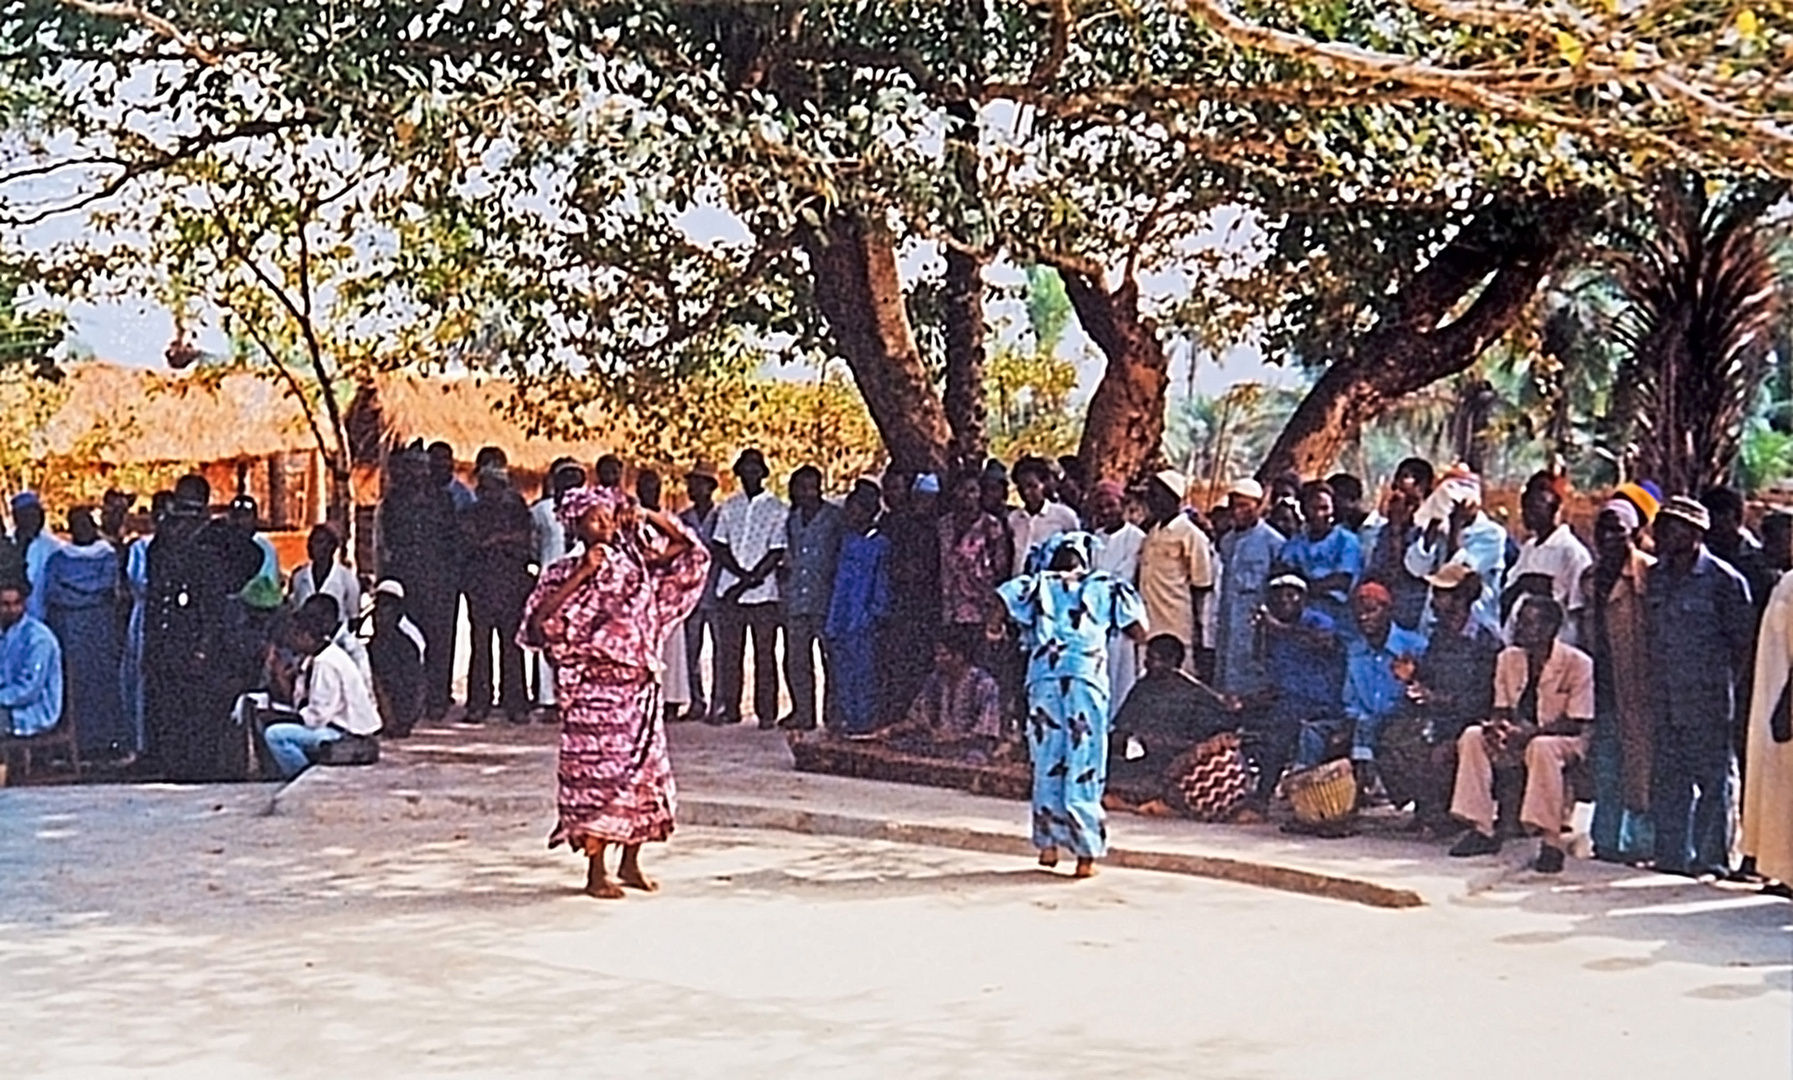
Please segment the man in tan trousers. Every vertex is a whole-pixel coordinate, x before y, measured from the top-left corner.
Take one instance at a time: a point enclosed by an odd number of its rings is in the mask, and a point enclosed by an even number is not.
[[[1556,639],[1564,619],[1563,609],[1554,599],[1529,595],[1521,602],[1514,625],[1514,644],[1501,652],[1496,665],[1493,716],[1488,724],[1469,727],[1458,740],[1458,759],[1451,813],[1473,827],[1450,852],[1457,858],[1496,853],[1502,844],[1495,836],[1494,765],[1523,761],[1527,777],[1519,821],[1543,839],[1534,868],[1542,873],[1560,873],[1564,864],[1562,829],[1571,807],[1563,770],[1586,756],[1595,708],[1593,661],[1587,654]]]

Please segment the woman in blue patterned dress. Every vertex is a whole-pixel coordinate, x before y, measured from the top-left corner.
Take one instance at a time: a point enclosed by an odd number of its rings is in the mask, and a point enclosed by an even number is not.
[[[1101,571],[1092,571],[1093,538],[1076,531],[1052,538],[1041,551],[1046,570],[1009,580],[998,591],[1009,618],[1021,626],[1028,655],[1026,733],[1033,761],[1032,832],[1042,866],[1055,867],[1062,846],[1077,858],[1077,877],[1094,875],[1094,861],[1106,852],[1106,829],[1101,802],[1106,779],[1109,682],[1107,670],[1107,640],[1112,630],[1139,642],[1146,638],[1143,601],[1132,585]]]

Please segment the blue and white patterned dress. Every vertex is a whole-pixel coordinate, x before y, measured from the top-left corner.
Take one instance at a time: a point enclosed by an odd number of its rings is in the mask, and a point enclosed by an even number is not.
[[[1106,780],[1110,686],[1107,669],[1107,643],[1111,631],[1119,632],[1144,620],[1144,602],[1131,584],[1099,571],[1045,571],[1012,579],[998,589],[1010,617],[1023,627],[1028,652],[1026,732],[1033,760],[1032,834],[1037,849],[1067,847],[1076,858],[1097,858],[1106,852],[1106,829],[1101,802]]]

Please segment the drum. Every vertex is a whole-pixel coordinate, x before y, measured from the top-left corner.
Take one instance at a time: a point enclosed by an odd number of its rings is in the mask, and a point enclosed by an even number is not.
[[[1317,825],[1340,821],[1350,816],[1355,807],[1357,792],[1355,776],[1349,759],[1338,759],[1290,775],[1283,782],[1283,788],[1291,803],[1296,819],[1304,824]]]

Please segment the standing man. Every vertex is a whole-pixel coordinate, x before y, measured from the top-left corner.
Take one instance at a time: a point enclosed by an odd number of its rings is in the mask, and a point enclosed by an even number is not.
[[[822,499],[822,473],[814,465],[803,465],[792,474],[788,487],[791,504],[786,520],[785,557],[780,574],[784,621],[784,672],[793,710],[778,726],[790,730],[814,730],[818,724],[816,652],[820,649],[823,674],[830,700],[834,693],[824,628],[828,617],[844,524],[841,510]]]
[[[1765,544],[1752,535],[1744,525],[1745,499],[1736,488],[1715,485],[1701,494],[1700,501],[1707,509],[1712,524],[1706,539],[1706,547],[1712,555],[1727,563],[1742,575],[1749,586],[1759,618],[1780,576],[1779,568],[1765,550]]]
[[[332,596],[336,600],[344,625],[348,624],[359,618],[361,610],[361,590],[357,576],[351,568],[339,561],[340,542],[334,526],[328,523],[321,523],[313,527],[307,538],[307,551],[310,562],[294,570],[288,589],[288,600],[294,611],[313,595],[323,594]]]
[[[1498,632],[1500,628],[1499,591],[1506,560],[1507,531],[1481,509],[1481,478],[1460,464],[1447,472],[1416,512],[1414,522],[1420,533],[1407,550],[1404,566],[1411,575],[1423,579],[1435,576],[1449,563],[1460,563],[1475,572],[1483,583],[1483,594],[1476,604],[1474,616],[1479,623]]]
[[[90,760],[120,760],[136,753],[134,731],[121,708],[119,676],[121,654],[116,614],[120,572],[116,547],[101,535],[89,509],[79,507],[68,514],[69,540],[51,555],[37,590],[44,594],[45,621],[62,647],[68,711],[75,720],[83,755]]]
[[[770,473],[762,451],[748,447],[738,458],[733,471],[743,489],[720,506],[711,551],[722,568],[717,578],[717,699],[709,722],[721,725],[740,723],[746,642],[751,632],[754,658],[753,704],[758,726],[764,731],[776,727],[779,683],[777,647],[781,595],[776,573],[785,557],[787,506],[763,486]]]
[[[561,494],[585,484],[585,471],[572,458],[562,457],[551,464],[542,495],[530,508],[534,559],[538,576],[541,571],[568,553],[566,534],[556,509]],[[535,704],[544,710],[543,723],[558,723],[553,666],[544,651],[530,650],[534,672]]]
[[[529,709],[519,637],[524,603],[535,585],[529,571],[533,555],[532,517],[521,496],[512,489],[502,456],[493,456],[478,470],[474,503],[458,516],[466,552],[464,587],[472,636],[467,686],[466,721],[482,723],[494,705],[493,668],[493,639],[496,635],[499,672],[497,704],[511,723],[528,723]]]
[[[1153,636],[1169,633],[1183,644],[1185,670],[1194,674],[1198,657],[1207,644],[1201,632],[1201,614],[1214,585],[1214,555],[1212,541],[1181,509],[1188,482],[1182,474],[1168,469],[1157,473],[1146,483],[1144,497],[1148,515],[1138,552],[1138,587],[1145,604],[1147,632]],[[1116,709],[1125,695],[1117,695],[1113,700]]]
[[[1788,686],[1793,672],[1793,575],[1784,576],[1771,595],[1758,640],[1749,728],[1748,767],[1745,773],[1741,848],[1760,874],[1781,883],[1779,895],[1786,896],[1786,884],[1793,881],[1793,687]]]
[[[1286,538],[1261,519],[1266,492],[1255,479],[1243,478],[1231,484],[1227,501],[1233,528],[1220,540],[1221,575],[1219,615],[1217,621],[1217,672],[1221,691],[1241,698],[1253,696],[1266,686],[1266,678],[1256,645],[1256,616],[1265,601],[1273,564]]]
[[[1728,874],[1730,849],[1727,791],[1733,765],[1733,723],[1737,692],[1752,654],[1755,620],[1747,584],[1733,568],[1711,555],[1702,542],[1711,522],[1707,509],[1690,497],[1668,498],[1656,515],[1654,531],[1659,561],[1648,573],[1645,601],[1649,614],[1651,671],[1656,674],[1656,717],[1650,806],[1656,831],[1656,868],[1691,876]]]
[[[238,596],[262,568],[262,551],[239,529],[209,517],[210,487],[201,475],[187,475],[176,484],[173,501],[147,548],[148,582],[145,604],[143,660],[145,718],[150,751],[163,777],[179,782],[209,782],[232,778],[246,762],[247,740],[233,740],[230,715],[239,694],[252,686],[253,672],[246,680],[228,628]]]
[[[474,492],[456,476],[456,457],[452,445],[439,441],[431,444],[427,451],[427,458],[429,481],[448,496],[456,513],[474,504],[475,498]]]
[[[1152,595],[1141,580],[1140,569],[1141,551],[1146,535],[1139,527],[1126,520],[1124,512],[1125,494],[1120,482],[1104,479],[1091,488],[1085,501],[1092,532],[1096,540],[1093,569],[1108,573],[1116,579],[1139,587],[1146,603],[1148,632],[1160,625],[1154,620]],[[1111,709],[1118,710],[1138,678],[1138,648],[1125,634],[1110,635],[1108,647]]]
[[[1635,862],[1649,859],[1655,846],[1649,811],[1656,701],[1655,674],[1651,668],[1649,611],[1645,601],[1648,577],[1657,560],[1638,545],[1644,522],[1634,502],[1615,496],[1598,513],[1594,527],[1596,562],[1584,575],[1582,593],[1587,599],[1579,639],[1594,661],[1596,722],[1589,751],[1596,792],[1591,831],[1595,858],[1609,862]]]
[[[1023,505],[1008,512],[1007,523],[1013,543],[1013,575],[1018,576],[1029,571],[1029,560],[1052,537],[1079,529],[1077,513],[1065,504],[1048,499],[1052,473],[1051,465],[1044,458],[1029,456],[1018,460],[1011,474]]]
[[[1426,580],[1409,572],[1406,567],[1406,555],[1412,543],[1421,536],[1414,524],[1415,513],[1431,492],[1434,478],[1431,465],[1423,459],[1409,458],[1399,465],[1383,502],[1381,514],[1367,520],[1359,535],[1365,561],[1363,580],[1375,581],[1388,588],[1395,603],[1395,621],[1406,629],[1419,629],[1425,613],[1429,592]]]
[[[393,456],[389,469],[389,488],[379,509],[379,533],[383,548],[381,574],[403,584],[409,613],[425,637],[425,690],[422,719],[439,722],[451,708],[463,550],[455,503],[447,486],[432,473],[433,456],[426,458],[421,449],[410,449]],[[449,479],[453,481],[451,453],[449,455]]]
[[[45,511],[39,498],[34,492],[23,492],[13,497],[11,504],[15,528],[13,544],[22,562],[26,580],[30,585],[26,600],[31,615],[41,622],[45,614],[45,596],[42,588],[45,570],[50,557],[60,546],[60,541],[45,529]]]
[[[596,486],[603,489],[620,492],[626,465],[621,458],[614,454],[605,454],[598,459],[595,465]]]
[[[1503,624],[1512,629],[1515,606],[1526,595],[1553,597],[1567,615],[1562,631],[1566,644],[1578,643],[1577,627],[1585,604],[1582,583],[1584,574],[1594,561],[1593,556],[1575,535],[1567,523],[1560,521],[1566,481],[1558,475],[1539,473],[1527,484],[1521,499],[1521,520],[1529,535],[1512,566],[1508,569],[1502,596]]]
[[[706,684],[702,663],[702,646],[707,627],[712,643],[712,663],[719,652],[715,615],[717,607],[717,579],[721,569],[719,561],[712,559],[709,565],[709,577],[697,606],[686,619],[682,631],[685,637],[691,704],[683,719],[700,720],[709,716],[709,698],[705,687],[714,685],[713,678]],[[706,551],[712,548],[717,517],[714,498],[720,484],[719,470],[714,463],[699,458],[684,477],[689,506],[679,515],[679,520],[696,535]]]
[[[1360,542],[1355,534],[1334,520],[1334,492],[1327,483],[1315,481],[1303,485],[1298,495],[1304,527],[1284,542],[1277,559],[1280,566],[1302,577],[1309,584],[1309,601],[1320,612],[1335,620],[1343,619],[1347,615],[1348,598],[1362,576],[1363,560]]]

